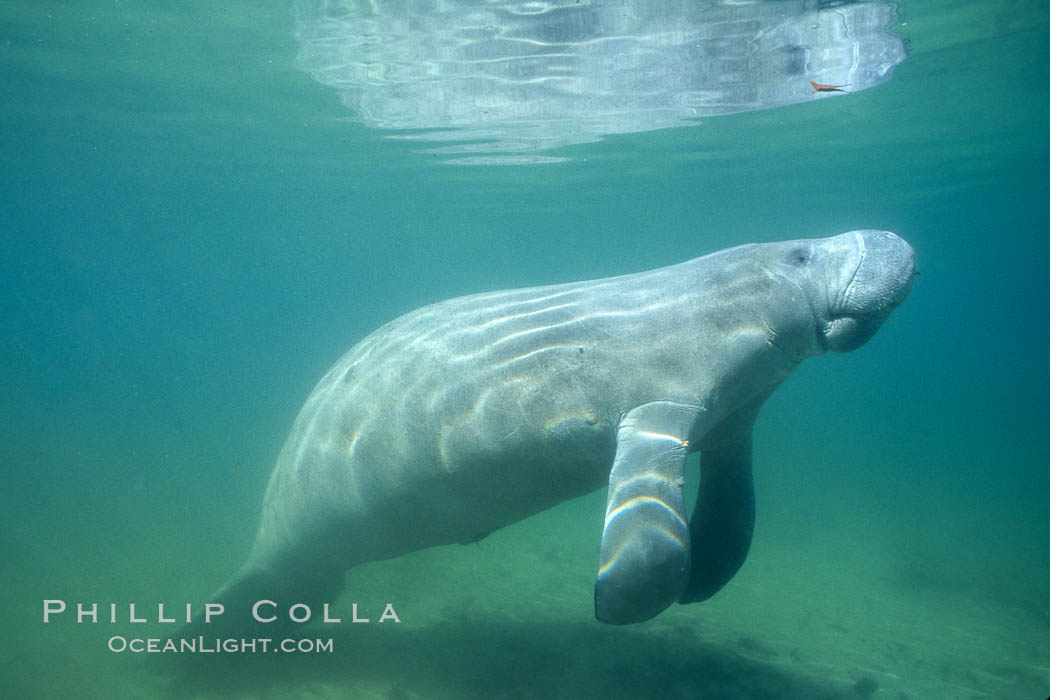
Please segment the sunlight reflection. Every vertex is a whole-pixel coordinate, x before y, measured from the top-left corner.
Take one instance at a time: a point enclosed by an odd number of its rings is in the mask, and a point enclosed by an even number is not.
[[[844,94],[815,88],[837,86],[855,92],[886,82],[907,51],[901,38],[889,30],[897,19],[896,5],[827,0],[552,0],[545,2],[501,2],[486,0],[294,0],[295,34],[301,47],[295,64],[321,84],[334,88],[358,121],[370,127],[400,131],[395,137],[442,143],[431,150],[464,162],[493,163],[550,162],[558,157],[536,153],[568,145],[595,141],[606,135],[638,132],[697,123],[696,118],[757,110]]]

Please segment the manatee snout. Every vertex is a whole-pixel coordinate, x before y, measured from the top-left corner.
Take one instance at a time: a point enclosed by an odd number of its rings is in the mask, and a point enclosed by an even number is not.
[[[889,315],[907,297],[916,274],[914,251],[906,241],[890,231],[865,230],[851,232],[829,239],[833,248],[829,258],[829,316],[823,327],[823,337],[826,348],[836,352],[848,352],[861,346],[874,334]]]

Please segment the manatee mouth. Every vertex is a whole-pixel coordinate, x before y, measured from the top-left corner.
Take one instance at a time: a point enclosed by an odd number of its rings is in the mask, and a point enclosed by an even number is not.
[[[851,256],[857,258],[852,271],[846,274],[840,274],[838,283],[831,283],[832,288],[837,286],[842,292],[832,295],[833,301],[821,333],[824,348],[841,353],[852,350],[867,342],[889,315],[908,295],[916,273],[914,255],[911,245],[889,231],[852,231],[855,246]]]

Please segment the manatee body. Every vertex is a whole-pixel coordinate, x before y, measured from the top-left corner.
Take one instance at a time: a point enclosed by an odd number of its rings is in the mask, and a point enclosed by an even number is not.
[[[436,545],[469,542],[555,504],[607,485],[609,492],[595,593],[595,613],[601,621],[620,625],[649,619],[672,603],[704,600],[722,587],[745,561],[754,520],[750,430],[761,404],[804,358],[830,350],[844,352],[862,345],[906,296],[915,274],[912,248],[891,232],[865,230],[825,238],[740,246],[660,269],[608,279],[472,295],[418,309],[383,326],[350,349],[321,380],[304,405],[279,456],[267,488],[259,530],[247,562],[214,599],[236,609],[262,598],[288,603],[329,601],[340,592],[348,567]],[[682,494],[685,455],[701,451],[699,500],[689,521]]]

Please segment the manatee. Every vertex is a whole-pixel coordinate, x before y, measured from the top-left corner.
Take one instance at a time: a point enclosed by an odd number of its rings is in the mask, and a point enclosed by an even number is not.
[[[803,359],[829,351],[849,352],[867,341],[908,293],[916,273],[912,248],[894,233],[864,229],[826,238],[742,245],[668,267],[606,279],[477,294],[428,305],[389,322],[356,344],[327,372],[305,402],[278,457],[267,488],[257,535],[246,563],[213,599],[241,617],[255,600],[314,604],[337,597],[349,567],[437,545],[469,542],[558,503],[607,485],[608,496],[594,597],[596,619],[615,625],[649,620],[671,604],[707,600],[729,581],[747,557],[755,519],[751,450],[752,425],[763,402]],[[700,493],[690,519],[683,498],[685,456],[700,451]]]

